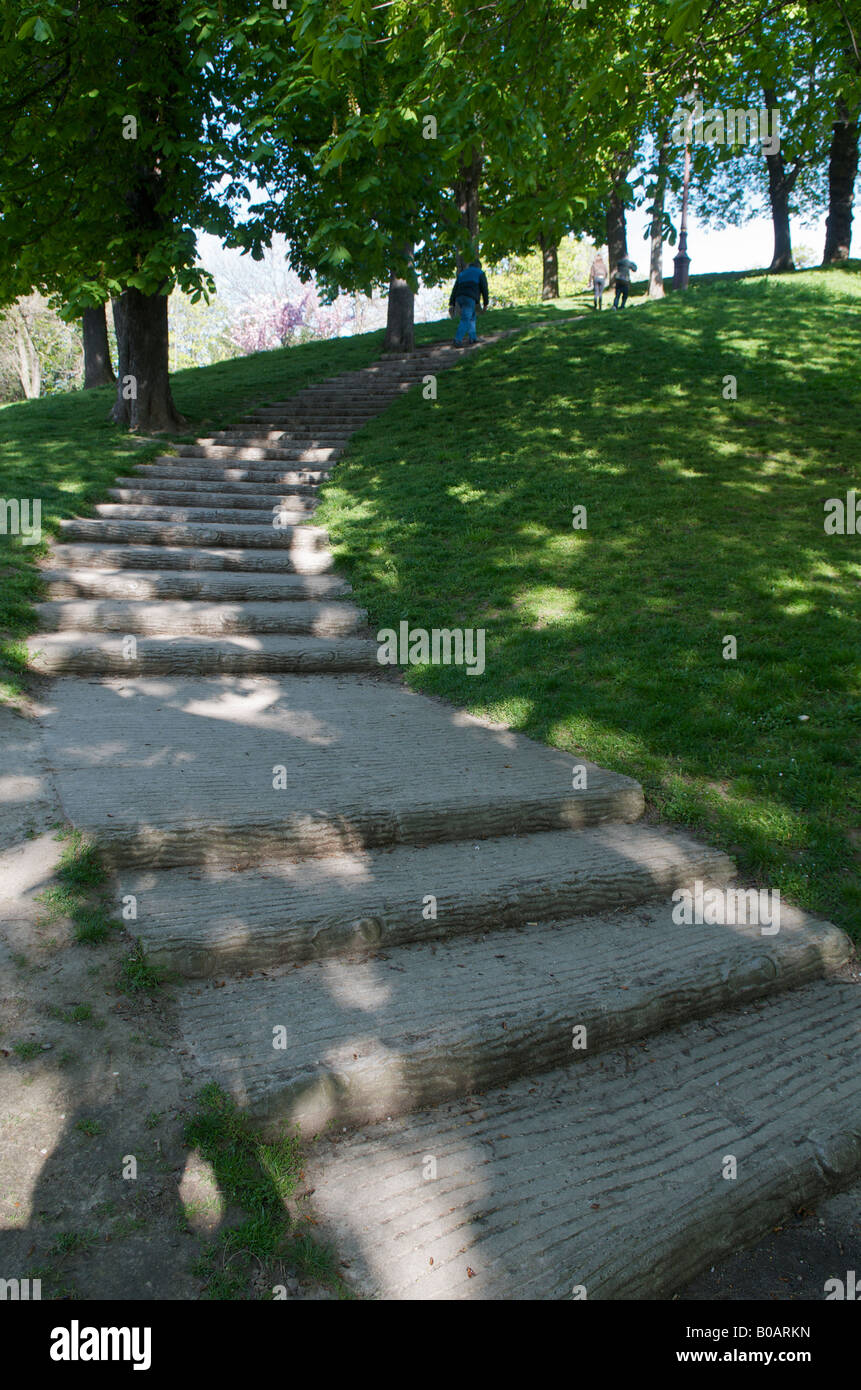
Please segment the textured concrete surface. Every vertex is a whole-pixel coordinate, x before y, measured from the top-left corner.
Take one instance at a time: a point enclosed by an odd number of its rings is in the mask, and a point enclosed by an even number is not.
[[[804,983],[847,963],[851,943],[837,928],[787,908],[778,936],[764,939],[755,926],[678,926],[671,919],[671,903],[663,901],[604,917],[526,927],[470,939],[455,939],[377,953],[369,959],[331,959],[182,991],[179,1016],[187,1045],[205,1072],[227,1089],[269,1131],[282,1119],[312,1135],[332,1126],[357,1125],[400,1115],[527,1075],[579,1062],[699,1016]],[[574,1048],[574,1027],[587,1030]]]
[[[269,854],[322,854],[378,845],[500,835],[639,818],[644,804],[638,784],[587,763],[587,788],[572,790],[572,758],[391,683],[362,676],[186,679],[171,676],[160,680],[58,681],[51,689],[45,736],[69,817],[98,837],[113,864],[258,863]],[[286,768],[284,789],[272,786],[276,767]]]
[[[612,910],[706,880],[725,883],[734,869],[728,857],[686,838],[642,826],[610,826],[568,831],[400,848],[289,861],[281,858],[237,875],[229,866],[121,876],[121,894],[133,893],[138,901],[138,931],[153,959],[166,968],[195,976],[301,960],[363,948],[387,947],[569,915]],[[436,919],[427,918],[426,895],[434,895]]]
[[[347,1136],[335,1135],[318,1143],[305,1172],[325,1233],[337,1234],[351,1281],[366,1294],[399,1299],[564,1299],[583,1287],[587,1299],[665,1299],[715,1260],[758,1238],[791,1210],[850,1180],[861,1164],[861,1072],[858,1067],[858,986],[824,981],[736,1013],[721,1014],[582,1063]],[[725,1178],[728,1155],[737,1159],[737,1177]]]

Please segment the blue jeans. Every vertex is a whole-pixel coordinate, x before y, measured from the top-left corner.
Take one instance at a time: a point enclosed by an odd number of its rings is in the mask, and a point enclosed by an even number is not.
[[[468,296],[459,296],[456,301],[460,311],[460,318],[454,341],[460,343],[468,331],[470,342],[477,342],[476,324],[477,302]]]

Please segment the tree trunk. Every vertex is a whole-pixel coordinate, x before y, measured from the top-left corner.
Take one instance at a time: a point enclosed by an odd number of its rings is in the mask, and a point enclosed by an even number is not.
[[[669,132],[664,130],[659,148],[650,233],[650,268],[648,293],[650,298],[655,299],[664,297],[663,278],[663,240],[665,195],[670,152]]]
[[[795,270],[792,252],[789,207],[789,197],[795,182],[795,173],[788,176],[782,151],[765,155],[767,164],[770,200],[774,232],[774,254],[769,268],[771,272],[785,272]],[[764,95],[765,107],[770,110],[777,109],[776,92],[765,88]]]
[[[168,332],[168,304],[166,295],[146,295],[131,287],[122,296],[123,305],[119,312],[118,333],[120,372],[117,383],[117,398],[112,414],[112,419],[144,434],[179,430],[187,423],[174,406],[169,379]],[[115,323],[118,315],[115,302]]]
[[[39,397],[41,390],[41,364],[24,315],[19,308],[15,318],[16,346],[18,361],[18,376],[26,398],[34,399]]]
[[[476,144],[472,149],[468,158],[464,157],[455,180],[455,195],[461,224],[468,230],[470,246],[466,258],[458,251],[457,264],[458,272],[479,255],[478,232],[479,194],[483,163],[483,156],[480,145]]]
[[[853,211],[854,185],[858,167],[859,151],[859,124],[849,120],[847,109],[843,106],[833,127],[829,164],[829,210],[827,219],[823,265],[839,263],[848,259],[850,252]]]
[[[112,369],[108,339],[105,307],[102,305],[97,308],[84,309],[82,317],[82,330],[84,353],[84,390],[114,383],[115,377]]]
[[[539,244],[542,254],[543,279],[542,292],[542,300],[551,300],[559,297],[558,247],[557,243],[541,234],[539,238]]]
[[[414,308],[415,296],[407,280],[400,277],[393,268],[390,273],[386,330],[383,348],[385,352],[408,353],[414,351]],[[412,246],[407,246],[405,250],[407,261],[412,262]]]
[[[615,185],[608,203],[606,218],[607,240],[609,263],[609,271],[611,278],[620,259],[627,254],[626,219],[624,201]]]

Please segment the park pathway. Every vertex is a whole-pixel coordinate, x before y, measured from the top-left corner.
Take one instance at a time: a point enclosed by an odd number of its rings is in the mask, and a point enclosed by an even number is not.
[[[87,520],[69,521],[50,558],[39,635],[30,641],[34,666],[55,677],[44,722],[49,756],[67,817],[99,843],[151,960],[176,974],[179,1028],[202,1078],[219,1080],[266,1133],[298,1124],[310,1148],[305,1177],[321,1231],[333,1238],[357,1290],[390,1298],[661,1297],[860,1169],[861,1156],[857,989],[849,977],[850,943],[837,927],[784,907],[778,934],[729,923],[679,926],[672,919],[672,891],[733,884],[734,867],[727,855],[645,821],[639,784],[591,765],[575,779],[570,756],[411,692],[376,663],[376,645],[313,520],[317,492],[355,431],[407,391],[423,377],[467,359],[446,346],[381,361],[254,412],[242,423],[136,469]]]

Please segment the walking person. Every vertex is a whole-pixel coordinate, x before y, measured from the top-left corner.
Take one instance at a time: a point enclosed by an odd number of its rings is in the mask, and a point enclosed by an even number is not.
[[[589,286],[594,292],[594,308],[599,311],[602,307],[602,299],[603,291],[609,277],[607,266],[600,252],[595,255],[592,263],[589,276]]]
[[[454,340],[455,345],[462,346],[464,337],[468,333],[470,343],[477,342],[476,319],[477,310],[480,300],[485,311],[488,307],[489,293],[486,276],[481,268],[479,259],[475,259],[458,274],[450,297],[449,306],[450,311],[457,307],[460,311],[460,319]]]
[[[621,308],[625,308],[630,286],[631,272],[638,270],[636,265],[626,254],[618,261],[615,273],[615,292],[613,308],[617,310],[620,306],[619,301],[621,297]]]

